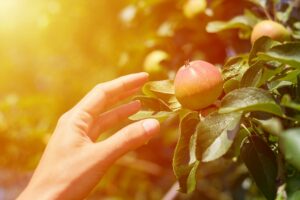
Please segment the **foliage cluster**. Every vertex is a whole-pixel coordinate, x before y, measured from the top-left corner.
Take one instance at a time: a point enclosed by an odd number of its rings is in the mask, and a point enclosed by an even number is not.
[[[173,168],[182,192],[189,193],[197,196],[202,186],[203,173],[208,170],[206,166],[210,163],[217,163],[222,166],[225,159],[232,160],[234,171],[238,171],[242,166],[246,166],[249,174],[240,174],[231,181],[235,184],[227,186],[227,192],[231,193],[235,192],[237,181],[241,186],[244,179],[251,177],[265,198],[270,199],[295,199],[299,198],[300,185],[294,181],[299,177],[300,164],[298,156],[300,152],[299,144],[300,136],[299,120],[300,106],[300,61],[299,22],[293,17],[293,13],[299,6],[296,1],[283,2],[275,1],[253,0],[254,9],[250,10],[246,9],[243,14],[235,17],[228,21],[216,21],[208,23],[206,30],[211,33],[215,33],[231,29],[238,29],[238,35],[240,39],[249,39],[254,26],[259,22],[265,19],[273,20],[283,25],[287,28],[293,39],[282,43],[265,36],[255,41],[248,52],[236,53],[228,58],[222,68],[224,83],[224,94],[220,98],[220,108],[206,116],[201,116],[201,111],[189,110],[181,106],[174,96],[173,80],[154,81],[145,85],[143,92],[144,96],[135,97],[143,102],[144,110],[134,115],[131,119],[139,119],[151,117],[164,121],[177,115],[180,121],[178,129],[180,136],[176,148],[173,160]],[[249,194],[245,193],[237,198],[246,199]],[[172,74],[168,75],[172,80]]]

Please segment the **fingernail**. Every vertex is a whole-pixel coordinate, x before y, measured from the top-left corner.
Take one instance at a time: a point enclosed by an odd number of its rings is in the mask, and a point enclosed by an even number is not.
[[[159,127],[159,122],[157,120],[153,119],[148,119],[144,121],[142,125],[143,125],[144,128],[147,133],[152,133],[158,129]]]
[[[144,76],[148,78],[149,76],[150,75],[146,72],[141,72],[137,74]]]
[[[134,104],[136,104],[141,105],[141,101],[139,100],[135,100],[131,102]]]
[[[146,72],[140,72],[138,73],[146,76],[148,76],[150,75]]]

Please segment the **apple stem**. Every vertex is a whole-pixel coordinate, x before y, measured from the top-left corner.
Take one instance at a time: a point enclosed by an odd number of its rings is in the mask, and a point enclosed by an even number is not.
[[[267,9],[268,8],[263,8],[263,11],[268,19],[274,21],[276,20],[273,20],[272,16],[271,15]]]
[[[185,67],[187,67],[185,68],[190,67],[190,61],[188,60],[185,61]]]

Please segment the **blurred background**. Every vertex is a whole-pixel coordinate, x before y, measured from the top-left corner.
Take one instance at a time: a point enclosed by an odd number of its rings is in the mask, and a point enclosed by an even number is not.
[[[60,115],[69,109],[88,91],[96,84],[129,73],[141,71],[151,71],[151,80],[171,78],[174,73],[186,60],[203,59],[216,64],[222,64],[227,56],[235,55],[235,51],[242,52],[249,47],[248,41],[239,41],[236,32],[225,33],[221,35],[209,34],[205,31],[206,24],[213,20],[226,20],[243,12],[243,0],[226,0],[202,1],[194,6],[191,0],[106,0],[0,0],[0,199],[14,199],[25,186],[37,164]],[[175,127],[168,123],[168,128],[163,127],[162,134],[140,149],[127,155],[116,163],[110,170],[88,199],[162,199],[175,182],[171,164],[174,149],[178,136]],[[221,180],[209,178],[215,182],[211,188],[208,183],[204,182],[206,193],[202,199],[231,199],[222,191]],[[210,173],[214,175],[227,170],[216,166],[209,166]],[[164,72],[157,74],[151,66]],[[191,197],[180,195],[177,199],[186,199]]]

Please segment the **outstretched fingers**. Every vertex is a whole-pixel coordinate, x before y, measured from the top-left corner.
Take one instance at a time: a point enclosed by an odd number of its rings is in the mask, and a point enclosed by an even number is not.
[[[141,105],[140,101],[137,100],[120,106],[112,110],[102,114],[98,117],[96,118],[94,122],[91,130],[89,134],[91,139],[94,141],[98,138],[101,132],[103,132],[108,129],[126,119],[131,115],[135,113],[140,110]]]
[[[154,119],[145,119],[147,120],[142,120],[131,124],[124,128],[119,131],[105,140],[95,144],[96,152],[102,151],[106,156],[107,162],[111,163],[126,153],[139,147],[143,145],[149,141],[152,137],[159,133],[160,125],[158,121]]]
[[[134,93],[136,89],[140,88],[148,79],[148,74],[144,72],[132,74],[121,77],[111,81],[100,84],[93,88],[75,107],[76,108],[89,114],[94,118],[101,114],[105,110],[112,105]]]

